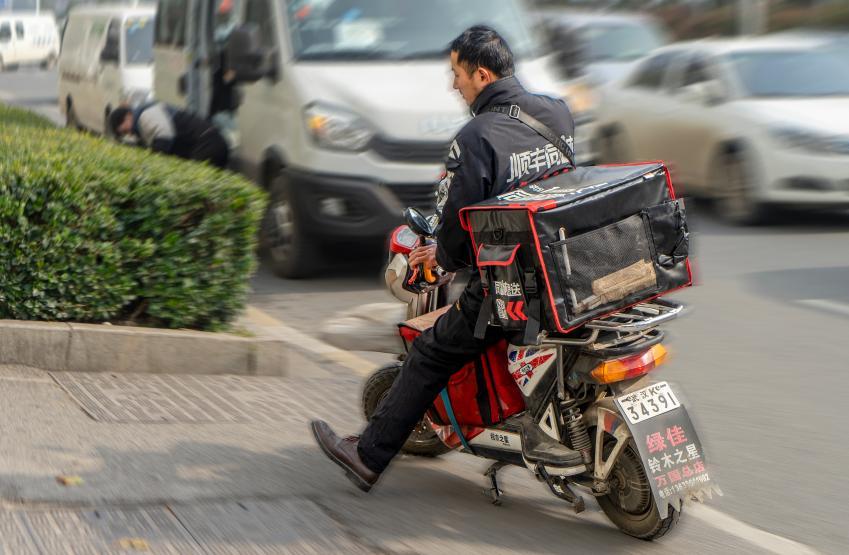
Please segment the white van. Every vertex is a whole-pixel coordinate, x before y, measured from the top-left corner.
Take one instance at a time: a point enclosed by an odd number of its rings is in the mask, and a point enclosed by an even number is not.
[[[447,45],[467,27],[485,22],[504,33],[518,60],[518,76],[531,91],[557,93],[549,57],[542,57],[534,32],[525,25],[526,5],[518,0],[159,0],[155,49],[155,98],[209,115],[214,65],[227,37],[241,44],[242,58],[255,56],[257,73],[239,83],[241,101],[234,118],[239,141],[233,153],[241,170],[271,191],[271,203],[263,225],[263,241],[276,274],[287,277],[307,276],[325,252],[334,252],[340,242],[382,239],[399,221],[406,205],[433,210],[435,189],[451,139],[470,114],[458,93],[452,90]]]
[[[52,13],[42,13],[36,14],[14,12],[16,13],[0,14],[0,71],[13,67],[26,64],[41,64],[43,68],[51,67],[55,61],[59,51],[59,36],[55,19]]]
[[[148,101],[151,97],[153,73],[153,39],[155,23],[155,6],[96,5],[75,7],[70,11],[64,30],[58,65],[59,75],[58,95],[59,105],[69,127],[83,128],[103,134],[109,128],[105,124],[112,109],[125,101],[133,105]]]

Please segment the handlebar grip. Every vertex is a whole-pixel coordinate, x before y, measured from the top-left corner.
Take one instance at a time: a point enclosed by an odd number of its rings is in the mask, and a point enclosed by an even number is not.
[[[438,278],[433,272],[431,268],[425,268],[422,264],[423,275],[426,282],[431,284],[437,282]]]

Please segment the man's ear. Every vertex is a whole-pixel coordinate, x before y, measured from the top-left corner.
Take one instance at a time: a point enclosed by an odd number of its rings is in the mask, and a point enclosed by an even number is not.
[[[496,80],[495,75],[491,71],[487,69],[482,67],[478,67],[476,71],[477,71],[481,82],[488,84]]]

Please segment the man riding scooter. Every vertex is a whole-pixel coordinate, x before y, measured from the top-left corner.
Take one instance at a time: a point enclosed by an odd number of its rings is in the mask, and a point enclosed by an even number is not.
[[[450,61],[454,77],[453,86],[471,108],[473,119],[460,130],[450,147],[438,192],[437,207],[440,219],[436,234],[437,244],[417,247],[409,257],[410,267],[440,268],[452,272],[471,266],[474,259],[469,236],[460,226],[459,210],[572,166],[574,121],[564,101],[527,92],[514,75],[513,55],[503,38],[493,29],[483,26],[473,26],[451,42]],[[484,297],[480,278],[475,273],[458,301],[412,344],[399,376],[359,437],[340,438],[324,421],[312,421],[311,427],[317,442],[327,456],[344,469],[354,484],[364,491],[369,491],[453,374],[504,334],[496,328],[489,328],[484,339],[475,338],[475,328]]]

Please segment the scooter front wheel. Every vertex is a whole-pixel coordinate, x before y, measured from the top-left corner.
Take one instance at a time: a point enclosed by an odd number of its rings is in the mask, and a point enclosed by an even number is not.
[[[649,479],[633,444],[630,440],[620,454],[611,471],[609,481],[610,493],[596,499],[609,519],[623,532],[634,537],[649,541],[662,537],[676,525],[680,517],[680,512],[669,506],[667,518],[661,519],[650,488]],[[608,455],[614,444],[610,442],[605,445],[605,457]]]
[[[399,361],[382,367],[375,371],[365,382],[363,394],[363,406],[365,419],[369,421],[380,403],[387,394],[400,372],[402,365]],[[431,457],[438,456],[452,450],[443,443],[432,429],[426,419],[422,418],[407,440],[402,448],[402,452],[413,455]]]

